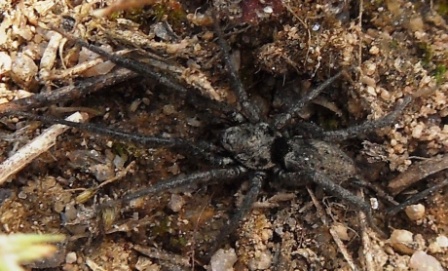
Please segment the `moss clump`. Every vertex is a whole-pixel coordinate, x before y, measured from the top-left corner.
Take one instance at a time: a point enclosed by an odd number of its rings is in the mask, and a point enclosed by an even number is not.
[[[445,80],[445,75],[447,71],[447,67],[444,65],[437,65],[435,71],[434,69],[433,74],[436,80],[437,84],[442,84]]]
[[[418,52],[421,57],[422,62],[423,66],[427,67],[431,62],[433,57],[433,53],[429,44],[422,42],[423,43],[418,43],[417,46]]]
[[[161,3],[154,5],[152,8],[154,16],[157,21],[161,21],[166,20],[175,28],[181,26],[182,22],[186,21],[186,13],[182,6],[179,2],[170,0],[168,1],[164,1]]]

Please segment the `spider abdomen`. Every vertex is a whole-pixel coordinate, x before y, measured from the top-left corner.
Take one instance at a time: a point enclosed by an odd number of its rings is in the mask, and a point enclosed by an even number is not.
[[[320,140],[304,139],[297,137],[293,137],[288,143],[290,151],[284,156],[284,165],[287,171],[295,171],[295,172],[303,170],[318,171],[331,177],[331,179],[338,183],[343,182],[353,177],[357,176],[357,170],[354,162],[350,157],[337,147]]]

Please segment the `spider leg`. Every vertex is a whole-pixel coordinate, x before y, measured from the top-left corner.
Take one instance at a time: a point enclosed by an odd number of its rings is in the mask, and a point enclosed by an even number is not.
[[[178,138],[168,138],[140,135],[135,133],[125,132],[108,128],[102,127],[97,124],[78,123],[65,120],[35,115],[31,113],[16,111],[3,113],[2,115],[13,115],[20,116],[50,124],[60,124],[75,128],[92,133],[139,144],[149,148],[168,147],[166,148],[178,149],[188,154],[199,155],[213,164],[222,166],[229,165],[234,163],[232,159],[215,154],[217,147],[212,144],[203,141],[193,142]]]
[[[80,46],[84,47],[93,52],[103,57],[120,66],[142,75],[148,76],[149,77],[170,88],[174,89],[180,93],[187,93],[188,91],[185,87],[180,84],[169,78],[163,74],[150,69],[144,64],[129,58],[128,58],[111,53],[107,52],[99,47],[92,45],[85,41],[81,39],[75,37],[61,30],[54,29],[59,33],[65,37],[73,41]]]
[[[371,212],[370,206],[365,202],[346,189],[337,184],[324,174],[318,171],[307,170],[303,170],[299,172],[288,172],[280,171],[278,174],[278,181],[285,183],[289,183],[289,186],[296,186],[297,181],[303,179],[307,180],[303,183],[297,184],[297,186],[302,186],[307,184],[311,181],[322,187],[322,189],[330,194],[347,201],[356,207],[367,213]]]
[[[344,71],[340,71],[335,75],[327,80],[317,87],[309,92],[294,105],[287,113],[283,113],[278,115],[274,118],[273,124],[277,129],[281,129],[288,125],[291,119],[296,116],[305,105],[315,98],[326,88],[330,86],[333,82],[344,74]]]
[[[228,70],[228,72],[240,104],[242,108],[242,112],[245,117],[252,123],[256,123],[260,121],[260,115],[259,111],[253,104],[249,102],[248,96],[241,81],[239,77],[236,69],[231,59],[230,54],[230,50],[228,45],[226,41],[224,40],[222,31],[219,24],[216,14],[214,14],[214,29],[217,34],[218,38],[218,42],[221,48],[223,55],[223,59]]]
[[[393,111],[377,120],[370,120],[363,123],[362,124],[344,129],[333,131],[325,131],[323,136],[323,140],[328,141],[341,141],[359,136],[376,130],[394,124],[405,108],[410,104],[413,99],[413,97],[409,95],[404,97],[402,101],[396,105]]]
[[[402,203],[396,206],[394,206],[388,209],[387,212],[390,215],[394,215],[396,214],[408,206],[416,203],[425,198],[429,195],[442,188],[446,186],[448,186],[448,179],[445,179],[445,180],[414,195]]]
[[[65,86],[50,92],[37,93],[31,96],[11,101],[7,103],[0,104],[0,114],[4,112],[15,110],[16,111],[20,110],[24,111],[46,106],[56,103],[64,103],[70,100],[71,101],[90,94],[104,88],[107,88],[136,77],[136,74],[123,68],[124,69],[119,69],[101,76],[90,78],[82,81],[77,84]]]
[[[111,225],[111,221],[110,217],[114,217],[115,210],[116,210],[127,203],[135,199],[146,196],[157,194],[171,189],[184,187],[192,185],[204,184],[208,184],[222,180],[230,180],[242,177],[247,174],[247,170],[241,166],[234,167],[221,169],[213,169],[206,171],[193,173],[191,174],[178,176],[165,180],[159,182],[147,188],[142,189],[126,194],[121,198],[117,200],[111,200],[97,206],[97,213],[101,214],[100,224],[101,224],[104,230]]]
[[[388,193],[382,189],[378,186],[367,181],[359,176],[358,176],[349,184],[354,184],[363,187],[367,188],[375,192],[376,195],[389,203],[395,206],[400,204]]]
[[[178,176],[172,178],[158,183],[147,188],[142,189],[123,196],[119,201],[125,203],[138,198],[159,193],[170,189],[184,187],[190,185],[207,184],[221,180],[228,180],[235,179],[241,177],[247,173],[247,171],[244,167],[240,166],[228,168],[222,169],[213,169],[206,171],[202,172],[198,172],[186,175]]]
[[[370,227],[382,235],[386,236],[374,223],[373,219],[370,205],[348,190],[339,185],[334,182],[326,175],[318,171],[308,170],[303,170],[299,172],[289,172],[279,171],[277,175],[278,181],[282,182],[287,183],[292,186],[298,182],[298,180],[304,179],[307,180],[303,183],[296,184],[299,186],[303,186],[311,181],[315,183],[321,187],[325,191],[334,196],[346,201],[355,207],[358,208],[365,213],[368,221],[370,225]]]
[[[161,84],[182,94],[186,99],[192,101],[189,103],[196,105],[207,105],[208,109],[212,108],[226,113],[230,115],[236,109],[229,105],[203,96],[198,93],[189,91],[188,89],[171,78],[162,73],[152,70],[143,63],[131,58],[123,57],[123,56],[108,52],[97,46],[91,44],[81,39],[75,37],[61,30],[53,29],[65,37],[73,41],[80,46],[84,47],[91,51],[120,66],[141,75],[146,76],[155,80]]]
[[[246,216],[250,211],[253,204],[256,200],[261,188],[263,182],[266,178],[266,174],[263,172],[255,172],[254,176],[252,176],[250,183],[250,189],[245,196],[241,206],[237,211],[231,218],[226,227],[224,227],[216,239],[215,243],[213,244],[212,248],[209,252],[209,256],[212,256],[224,243],[227,236],[232,233],[237,229],[241,222]]]

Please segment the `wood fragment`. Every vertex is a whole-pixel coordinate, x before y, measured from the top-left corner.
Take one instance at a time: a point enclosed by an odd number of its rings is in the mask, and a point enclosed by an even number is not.
[[[191,265],[189,259],[181,256],[170,253],[161,249],[156,248],[146,247],[140,245],[136,245],[132,248],[139,252],[149,257],[150,258],[159,260],[179,266],[190,267]]]
[[[398,194],[410,186],[431,175],[435,173],[439,172],[448,168],[448,154],[419,162],[414,164],[405,171],[389,182],[388,187],[392,195],[396,195]]]
[[[63,41],[64,37],[58,33],[53,31],[52,31],[48,34],[51,34],[51,37],[47,47],[46,47],[40,61],[39,70],[39,75],[45,83],[49,83],[50,78],[49,77],[54,66],[59,46]]]
[[[347,262],[351,269],[352,270],[354,271],[359,270],[354,263],[352,256],[349,253],[346,247],[342,241],[339,237],[336,230],[334,225],[332,225],[329,230],[330,233],[344,258]]]
[[[321,220],[324,225],[328,225],[328,222],[326,214],[323,207],[317,199],[313,192],[308,185],[306,186],[307,192],[308,192],[315,207],[317,211],[317,213]]]
[[[105,269],[98,264],[89,257],[87,257],[86,260],[86,265],[91,269],[89,270],[96,271],[106,271],[106,269]]]
[[[365,213],[359,210],[358,215],[360,223],[360,232],[362,243],[362,250],[363,256],[365,263],[365,269],[368,271],[373,271],[378,269],[375,269],[375,264],[373,258],[372,247],[370,237],[368,233],[368,225],[367,218]],[[364,194],[361,188],[356,195],[364,199]]]

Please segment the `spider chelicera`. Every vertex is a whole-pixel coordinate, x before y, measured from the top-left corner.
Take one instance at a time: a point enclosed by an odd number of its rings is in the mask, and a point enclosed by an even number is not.
[[[233,232],[248,212],[259,194],[263,183],[267,181],[275,186],[290,188],[294,189],[312,183],[319,185],[328,193],[344,200],[364,212],[372,226],[371,209],[369,204],[342,186],[341,183],[350,179],[362,180],[354,161],[337,146],[338,142],[359,136],[393,124],[413,98],[405,96],[390,113],[377,120],[367,121],[359,125],[333,131],[325,131],[310,123],[293,124],[293,120],[297,119],[300,111],[326,88],[332,85],[344,72],[339,72],[308,93],[283,113],[266,116],[260,113],[260,109],[252,103],[238,75],[230,56],[230,49],[224,38],[217,19],[215,22],[215,30],[222,53],[238,102],[237,107],[207,99],[193,92],[182,85],[147,67],[136,60],[112,54],[78,39],[72,39],[78,44],[127,69],[156,80],[162,84],[181,93],[187,93],[197,101],[207,101],[208,105],[228,116],[233,124],[220,132],[220,145],[198,140],[140,135],[100,127],[90,124],[82,124],[33,116],[25,113],[20,114],[49,123],[58,123],[118,139],[135,142],[146,147],[155,148],[165,147],[176,150],[187,156],[195,156],[214,165],[214,169],[172,177],[147,188],[125,194],[118,202],[122,204],[141,197],[160,193],[170,189],[199,184],[206,185],[224,180],[249,179],[250,187],[241,205],[226,227],[221,232],[217,240],[223,240],[225,236]],[[114,201],[100,206],[103,208],[118,203]],[[218,241],[211,252],[217,249],[222,243]]]

